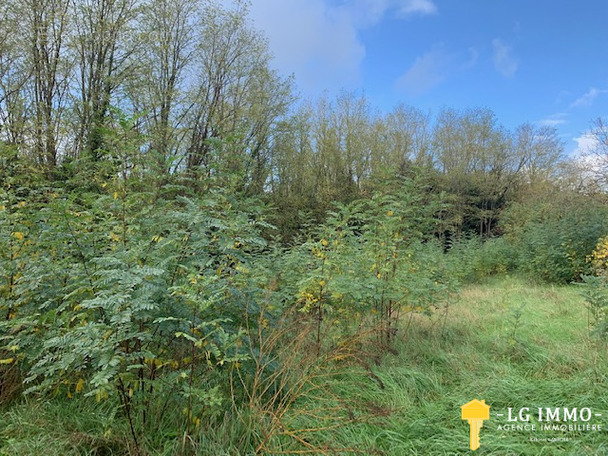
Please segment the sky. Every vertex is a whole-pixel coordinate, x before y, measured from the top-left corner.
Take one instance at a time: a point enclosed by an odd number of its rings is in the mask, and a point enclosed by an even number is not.
[[[576,154],[593,145],[587,133],[594,119],[608,116],[608,0],[252,0],[250,13],[255,27],[266,35],[273,57],[273,66],[284,75],[294,75],[297,87],[303,98],[315,98],[324,94],[332,97],[343,91],[352,91],[366,96],[372,106],[386,112],[401,102],[437,114],[442,107],[461,109],[481,107],[491,109],[501,124],[512,130],[524,122],[554,126],[562,138],[567,154]]]

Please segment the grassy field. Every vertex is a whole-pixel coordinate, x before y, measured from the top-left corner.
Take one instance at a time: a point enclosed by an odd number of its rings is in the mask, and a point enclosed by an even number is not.
[[[357,408],[349,412],[354,420],[340,428],[311,432],[311,444],[330,443],[333,448],[358,448],[360,454],[395,456],[473,454],[469,449],[469,426],[460,416],[460,406],[474,398],[483,399],[491,406],[491,415],[481,431],[481,446],[474,454],[483,455],[608,455],[607,431],[541,431],[533,415],[529,424],[536,424],[536,431],[498,429],[507,423],[507,408],[512,407],[516,414],[521,407],[529,407],[532,416],[539,407],[591,408],[593,415],[589,424],[600,424],[608,430],[607,347],[589,338],[586,308],[578,288],[531,284],[520,279],[504,278],[481,285],[468,286],[452,301],[446,315],[439,312],[433,317],[415,316],[398,335],[397,349],[365,372],[340,374],[326,386],[336,394],[356,400]],[[0,455],[23,455],[122,454],[118,436],[127,432],[112,409],[62,400],[41,404],[20,404],[3,411],[0,423]],[[243,454],[208,446],[203,455]],[[163,445],[161,436],[156,436],[158,454],[172,454],[171,445]],[[237,430],[227,428],[225,438],[230,438]]]
[[[590,407],[593,414],[601,413],[602,417],[593,416],[589,422],[608,428],[608,401],[606,347],[588,338],[587,311],[578,286],[562,287],[532,284],[516,279],[499,279],[486,284],[465,287],[450,307],[446,318],[416,318],[401,336],[398,356],[388,356],[375,372],[385,386],[367,394],[369,402],[392,412],[374,425],[345,434],[344,444],[357,441],[381,455],[444,455],[473,454],[468,448],[468,424],[460,419],[460,406],[474,398],[483,399],[491,406],[490,419],[481,430],[481,446],[474,454],[483,455],[608,455],[608,442],[605,431],[564,432],[541,431],[533,416],[529,424],[535,423],[537,431],[506,431],[498,428],[507,424],[507,416],[497,417],[497,413],[506,414],[509,406],[517,413],[521,407],[529,407],[531,415],[535,415],[538,407]]]

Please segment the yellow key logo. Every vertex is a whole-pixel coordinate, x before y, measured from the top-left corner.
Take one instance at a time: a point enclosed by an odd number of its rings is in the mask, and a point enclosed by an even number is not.
[[[475,399],[461,406],[462,415],[462,419],[468,421],[470,428],[470,449],[474,450],[478,449],[480,445],[479,434],[480,430],[483,425],[483,421],[489,419],[489,414],[490,406],[485,403],[485,400],[479,400]]]

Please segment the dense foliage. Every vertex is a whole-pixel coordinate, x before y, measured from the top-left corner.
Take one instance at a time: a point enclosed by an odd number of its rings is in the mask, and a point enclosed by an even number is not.
[[[271,391],[290,387],[282,381],[286,360],[276,342],[268,344],[266,339],[298,337],[289,327],[298,321],[302,338],[295,352],[315,354],[309,362],[347,357],[353,342],[364,336],[383,345],[392,343],[404,313],[428,313],[447,299],[455,284],[441,262],[442,250],[431,234],[442,206],[410,180],[402,179],[390,184],[391,193],[377,191],[368,199],[337,206],[306,241],[288,250],[263,237],[275,229],[264,220],[269,210],[258,198],[237,197],[211,179],[203,181],[178,174],[162,183],[135,165],[125,172],[106,173],[105,168],[82,161],[78,170],[89,177],[88,185],[80,185],[81,172],[64,180],[51,179],[15,155],[13,148],[2,149],[4,183],[0,200],[1,277],[0,288],[2,392],[8,399],[9,381],[22,382],[24,394],[93,398],[97,401],[116,401],[129,423],[131,438],[136,452],[141,452],[141,433],[155,428],[153,417],[167,407],[184,411],[176,416],[181,432],[191,436],[231,409],[241,414],[264,409],[264,400],[273,401]],[[273,443],[271,421],[257,445],[261,448]],[[260,392],[259,382],[268,383]]]
[[[326,431],[361,420],[354,405],[325,389],[327,378],[356,373],[385,387],[372,365],[409,337],[404,329],[438,315],[446,322],[452,299],[462,283],[482,281],[493,275],[518,274],[553,283],[584,282],[594,332],[607,337],[606,241],[608,222],[604,169],[599,161],[587,168],[563,157],[563,145],[554,128],[524,124],[509,132],[489,109],[442,110],[434,116],[403,104],[386,113],[376,113],[362,96],[345,93],[334,99],[294,103],[291,82],[272,71],[266,42],[248,20],[246,2],[127,0],[82,2],[21,0],[0,5],[0,402],[53,399],[100,407],[126,424],[122,434],[99,445],[116,454],[217,454],[232,450],[247,454],[334,451]],[[607,147],[604,122],[595,122],[600,153]],[[14,29],[24,29],[28,40],[15,39]]]

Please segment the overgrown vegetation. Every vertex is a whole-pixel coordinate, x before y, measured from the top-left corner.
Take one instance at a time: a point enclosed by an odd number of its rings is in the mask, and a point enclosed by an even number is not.
[[[443,110],[433,117],[403,104],[386,114],[375,114],[364,97],[346,93],[337,98],[295,103],[291,82],[272,71],[264,37],[249,24],[246,2],[142,1],[41,2],[27,0],[0,5],[0,353],[0,454],[195,455],[312,454],[451,454],[467,430],[447,421],[444,411],[485,393],[497,408],[512,403],[515,391],[527,391],[530,402],[567,401],[561,388],[568,377],[580,401],[604,396],[608,290],[606,279],[608,212],[603,161],[586,168],[565,158],[555,129],[525,124],[508,132],[489,109]],[[536,446],[498,437],[482,451],[540,455]],[[608,148],[603,120],[594,123],[600,159]],[[586,299],[587,311],[571,286],[576,281]],[[14,29],[25,30],[28,40],[17,40]],[[586,444],[595,449],[603,444],[591,438]],[[566,445],[550,454],[570,454]],[[570,347],[584,347],[584,357]]]

